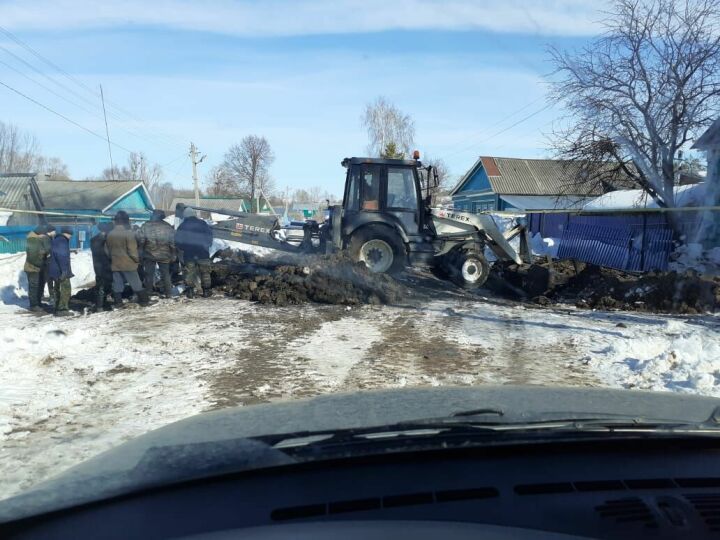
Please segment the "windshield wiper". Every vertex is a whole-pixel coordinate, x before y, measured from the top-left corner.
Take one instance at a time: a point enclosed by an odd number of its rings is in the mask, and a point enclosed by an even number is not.
[[[563,435],[594,436],[601,434],[611,435],[698,436],[720,437],[720,424],[710,420],[697,423],[618,416],[596,416],[550,419],[546,420],[513,422],[470,420],[466,417],[451,417],[421,420],[364,428],[357,428],[315,432],[302,432],[256,437],[274,448],[284,450],[307,448],[351,447],[395,441],[416,442],[450,439],[471,441],[479,443],[511,440],[523,436],[530,436],[535,440],[541,439],[543,435],[553,439]]]

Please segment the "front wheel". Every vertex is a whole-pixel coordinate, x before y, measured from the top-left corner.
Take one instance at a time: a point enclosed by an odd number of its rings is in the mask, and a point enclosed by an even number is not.
[[[405,253],[404,246],[395,233],[382,227],[369,226],[352,235],[348,248],[351,256],[355,261],[364,263],[370,271],[377,273],[396,273],[402,270],[404,266]]]
[[[480,254],[471,252],[461,252],[452,257],[449,263],[449,274],[452,281],[459,286],[468,289],[480,288],[488,279],[490,268],[488,263],[484,256]]]

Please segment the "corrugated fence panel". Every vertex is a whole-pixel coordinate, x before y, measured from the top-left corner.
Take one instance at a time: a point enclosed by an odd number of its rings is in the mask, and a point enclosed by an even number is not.
[[[667,270],[672,247],[673,233],[665,215],[660,213],[627,214],[617,213],[602,215],[577,215],[576,214],[530,214],[531,233],[540,233],[543,237],[561,238],[558,253],[559,258],[570,258],[623,270],[634,271]],[[675,217],[679,230],[692,243],[696,237],[700,220],[700,213],[681,213]]]
[[[629,261],[632,232],[628,229],[604,227],[593,225],[573,223],[571,222],[564,231],[559,248],[558,257],[562,259],[571,258],[594,264],[621,269],[625,268]]]

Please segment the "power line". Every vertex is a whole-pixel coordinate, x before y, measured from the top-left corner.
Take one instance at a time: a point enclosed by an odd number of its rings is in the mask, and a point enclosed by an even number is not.
[[[42,88],[48,92],[65,101],[69,103],[90,114],[95,114],[95,111],[91,111],[83,106],[77,103],[58,93],[51,88],[36,80],[19,70],[13,66],[1,60],[0,59],[0,64],[15,72],[21,76],[29,80]]]
[[[521,124],[551,107],[555,105],[555,102],[550,102],[539,109],[524,117],[507,127],[489,136],[466,147],[447,154],[442,157],[447,158],[469,150],[477,146],[481,145],[498,136]],[[503,122],[507,120],[506,117]]]
[[[5,28],[0,25],[0,32],[48,66],[57,71],[70,81],[77,85],[88,93],[95,99],[100,98],[99,94],[87,85],[41,54]],[[90,101],[35,67],[30,64],[20,57],[3,47],[6,52],[14,57],[34,71],[61,87],[71,94],[88,103],[94,107],[98,107],[95,101]],[[155,136],[156,142],[160,142],[175,147],[180,146],[184,146],[184,140],[181,144],[174,136],[169,136],[158,130]],[[139,123],[145,122],[107,99],[107,103],[128,117]],[[124,122],[115,112],[111,111],[108,113],[117,120]],[[132,134],[128,129],[124,130]],[[142,136],[136,133],[135,136]]]
[[[91,115],[98,115],[99,109],[95,109],[97,104],[85,98],[66,86],[58,82],[53,78],[40,70],[17,55],[0,45],[0,50],[2,50],[32,70],[75,97],[93,107],[92,110],[66,97],[35,79],[31,77],[9,64],[0,60],[0,63],[15,72],[39,86],[50,93]],[[176,145],[171,145],[166,141],[159,139],[153,140],[147,137],[142,134],[122,126],[116,126],[121,130],[131,135],[155,144],[159,142],[175,149]],[[123,120],[111,113],[112,116],[122,122]]]
[[[466,143],[486,135],[490,130],[504,123],[518,114],[539,102],[545,99],[545,96],[540,96],[534,100],[513,111],[513,112],[490,125],[484,127],[473,135],[458,142]]]
[[[70,123],[92,135],[104,141],[107,140],[103,136],[84,126],[38,101],[25,94],[5,83],[0,80],[0,85],[6,88],[37,105],[61,118]],[[113,142],[111,144],[129,153],[133,153],[133,151],[126,148],[125,147]]]

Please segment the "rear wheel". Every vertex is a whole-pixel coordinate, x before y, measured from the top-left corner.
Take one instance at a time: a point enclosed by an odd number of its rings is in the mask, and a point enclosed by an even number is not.
[[[451,280],[458,286],[468,289],[480,288],[488,279],[490,267],[484,256],[478,253],[462,251],[451,256],[448,261],[448,269]]]
[[[364,263],[372,272],[381,273],[396,273],[402,270],[405,264],[405,250],[403,244],[394,232],[384,227],[368,226],[353,234],[348,247],[351,256],[355,261]]]

